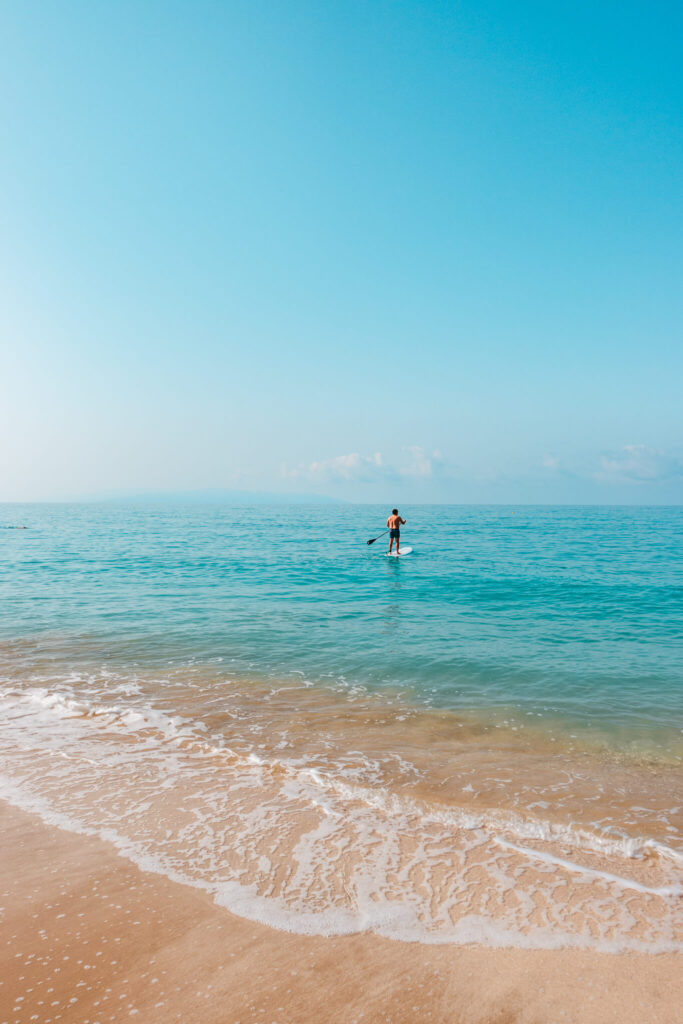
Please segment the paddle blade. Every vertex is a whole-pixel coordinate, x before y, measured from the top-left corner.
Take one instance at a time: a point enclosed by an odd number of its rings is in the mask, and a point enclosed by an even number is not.
[[[370,545],[374,543],[379,538],[375,538],[367,541],[367,544]]]

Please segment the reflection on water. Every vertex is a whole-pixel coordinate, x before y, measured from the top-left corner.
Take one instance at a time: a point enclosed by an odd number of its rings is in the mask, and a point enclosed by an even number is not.
[[[387,595],[389,603],[384,604],[384,631],[389,633],[397,631],[401,626],[401,586],[400,563],[398,559],[386,559],[388,569],[387,574]]]

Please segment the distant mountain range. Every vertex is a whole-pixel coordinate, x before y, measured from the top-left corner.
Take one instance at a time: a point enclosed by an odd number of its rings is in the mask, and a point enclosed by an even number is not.
[[[338,499],[318,494],[223,490],[217,489],[179,492],[150,492],[124,493],[106,497],[91,497],[83,500],[99,502],[122,504],[205,504],[249,505],[272,504],[346,504]]]

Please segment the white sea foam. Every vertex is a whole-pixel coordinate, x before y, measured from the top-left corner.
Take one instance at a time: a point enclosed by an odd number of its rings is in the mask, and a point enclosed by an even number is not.
[[[382,787],[378,765],[358,751],[323,768],[275,757],[272,751],[237,752],[224,737],[210,736],[206,723],[168,712],[118,688],[86,698],[69,688],[0,689],[1,795],[56,825],[106,839],[139,866],[211,892],[218,903],[246,917],[299,933],[340,934],[369,929],[392,938],[430,942],[473,942],[534,948],[574,947],[656,952],[681,948],[681,854],[645,836],[607,836],[584,828],[500,810],[445,807]]]

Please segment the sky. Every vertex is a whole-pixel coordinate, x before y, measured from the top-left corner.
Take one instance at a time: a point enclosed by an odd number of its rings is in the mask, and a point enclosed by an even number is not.
[[[348,0],[41,2],[0,6],[0,501],[64,500],[162,492],[227,491],[325,495],[350,502],[683,503],[683,8],[677,3]]]

